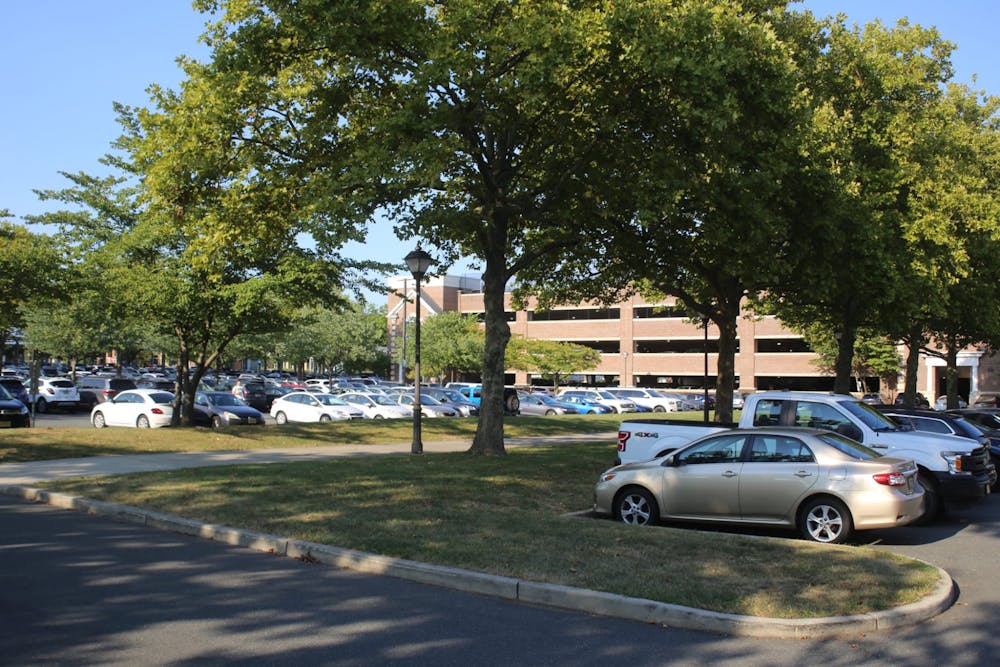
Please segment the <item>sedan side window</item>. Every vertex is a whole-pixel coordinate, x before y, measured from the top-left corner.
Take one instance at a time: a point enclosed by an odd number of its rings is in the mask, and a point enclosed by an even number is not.
[[[685,464],[718,463],[727,463],[739,461],[747,435],[739,435],[729,435],[712,438],[690,448],[678,455],[678,462]]]
[[[782,462],[802,463],[815,461],[814,455],[806,444],[796,438],[784,436],[755,436],[751,451],[750,462]]]

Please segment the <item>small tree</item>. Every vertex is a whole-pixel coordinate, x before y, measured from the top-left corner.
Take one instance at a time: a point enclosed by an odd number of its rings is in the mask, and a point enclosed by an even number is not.
[[[556,390],[562,383],[563,378],[595,368],[601,362],[601,352],[588,347],[568,342],[513,337],[508,347],[506,360],[508,368],[537,373],[547,380],[551,381]]]

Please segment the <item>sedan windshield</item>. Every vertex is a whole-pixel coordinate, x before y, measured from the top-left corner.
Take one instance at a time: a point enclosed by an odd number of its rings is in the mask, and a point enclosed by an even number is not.
[[[344,406],[348,405],[346,402],[330,394],[314,394],[313,396],[321,403],[325,405],[338,406]]]

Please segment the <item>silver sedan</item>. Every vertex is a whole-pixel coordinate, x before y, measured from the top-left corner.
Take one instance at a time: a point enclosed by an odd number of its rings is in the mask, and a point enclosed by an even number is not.
[[[903,526],[922,515],[923,490],[917,481],[917,468],[912,460],[884,457],[852,440],[830,432],[810,429],[756,429],[733,429],[704,437],[662,458],[614,467],[601,475],[595,489],[595,512],[631,524],[654,524],[664,520],[739,523],[797,528],[805,539],[827,543],[842,543],[855,530]]]

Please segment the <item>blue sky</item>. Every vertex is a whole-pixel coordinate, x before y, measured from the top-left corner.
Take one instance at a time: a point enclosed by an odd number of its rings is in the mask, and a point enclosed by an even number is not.
[[[111,102],[142,106],[149,100],[145,90],[152,82],[173,88],[181,78],[175,59],[182,54],[200,57],[207,53],[198,40],[205,21],[185,0],[36,0],[4,3],[4,37],[0,42],[0,92],[0,209],[7,208],[16,216],[45,212],[46,205],[38,201],[32,189],[58,189],[68,184],[57,172],[105,173],[98,161],[118,134]],[[799,5],[821,15],[844,12],[850,22],[864,23],[877,18],[893,25],[898,17],[908,16],[911,23],[935,26],[959,47],[954,56],[957,82],[971,83],[974,74],[979,76],[975,87],[1000,95],[995,43],[996,26],[1000,23],[1000,4],[992,0],[809,0]],[[388,224],[373,230],[368,244],[349,248],[350,255],[390,262],[398,261],[413,248],[413,242],[396,240]],[[466,273],[470,264],[462,262],[454,272]]]

